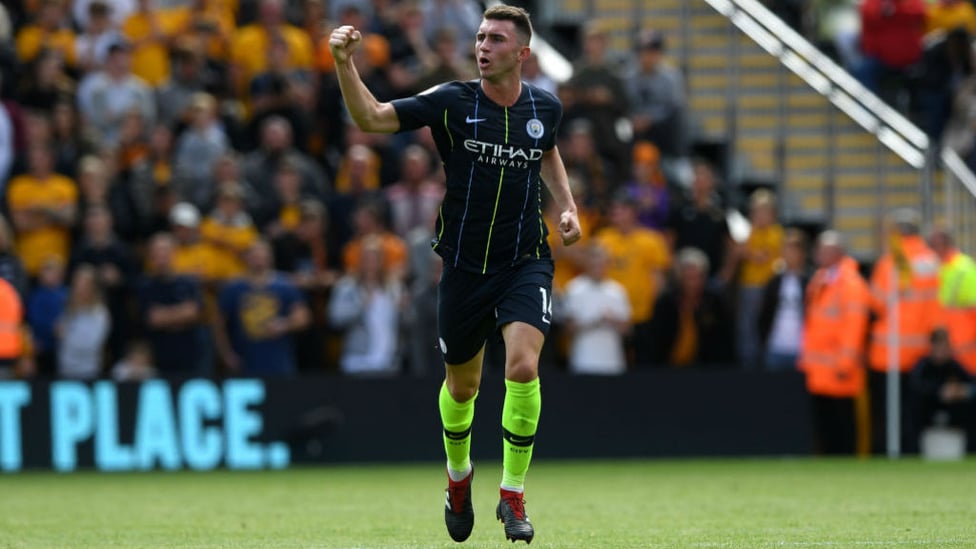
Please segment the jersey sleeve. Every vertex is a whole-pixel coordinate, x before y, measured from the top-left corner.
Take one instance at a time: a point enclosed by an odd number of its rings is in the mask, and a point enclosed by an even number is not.
[[[444,83],[436,86],[410,97],[395,100],[391,102],[397,114],[400,126],[398,131],[408,131],[417,129],[421,127],[435,124],[443,114],[444,109],[456,98],[457,92],[455,83]]]

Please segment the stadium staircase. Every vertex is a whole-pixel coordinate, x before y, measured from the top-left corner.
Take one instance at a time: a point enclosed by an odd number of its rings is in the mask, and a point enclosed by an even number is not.
[[[803,225],[835,227],[847,235],[852,253],[862,259],[874,259],[883,247],[881,214],[891,208],[907,206],[922,207],[928,223],[945,221],[943,170],[925,169],[927,154],[914,149],[926,140],[910,130],[904,143],[885,144],[893,134],[882,129],[867,130],[849,115],[864,115],[862,107],[843,110],[828,98],[831,85],[817,89],[786,66],[786,55],[776,56],[760,45],[765,35],[746,25],[748,33],[738,28],[744,24],[733,8],[724,15],[718,9],[739,4],[723,0],[562,0],[559,18],[600,19],[612,32],[612,50],[619,52],[632,51],[636,28],[653,28],[665,34],[669,56],[686,74],[690,107],[699,140],[726,139],[730,148],[730,182],[745,187],[773,186],[781,198],[781,213],[784,221]]]

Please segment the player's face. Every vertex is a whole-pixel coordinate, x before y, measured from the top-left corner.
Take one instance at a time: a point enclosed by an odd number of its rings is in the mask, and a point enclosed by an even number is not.
[[[484,19],[476,36],[476,49],[475,53],[480,73],[483,78],[490,80],[519,70],[521,62],[528,56],[529,50],[528,46],[521,44],[513,22],[506,20]]]

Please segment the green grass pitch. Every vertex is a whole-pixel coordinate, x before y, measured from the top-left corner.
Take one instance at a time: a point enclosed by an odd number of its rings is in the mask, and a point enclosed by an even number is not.
[[[530,471],[525,498],[537,532],[531,548],[750,548],[773,547],[890,548],[915,547],[976,548],[976,468],[974,463],[925,463],[918,460],[758,460],[537,462]],[[494,517],[500,464],[480,462],[474,489],[476,523],[472,537],[462,546],[449,541],[442,519],[444,477],[441,464],[304,468],[273,472],[150,473],[142,474],[79,474],[27,473],[0,477],[0,549],[45,547],[58,548],[392,548],[510,547]]]

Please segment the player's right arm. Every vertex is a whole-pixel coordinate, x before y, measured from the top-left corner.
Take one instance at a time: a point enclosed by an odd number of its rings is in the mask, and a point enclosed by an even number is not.
[[[367,132],[394,133],[401,127],[396,111],[391,103],[378,101],[363,82],[354,64],[352,57],[354,51],[360,45],[362,38],[361,33],[352,26],[346,25],[334,29],[330,37],[330,47],[336,66],[336,73],[346,107],[351,117],[360,129]]]

